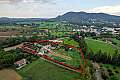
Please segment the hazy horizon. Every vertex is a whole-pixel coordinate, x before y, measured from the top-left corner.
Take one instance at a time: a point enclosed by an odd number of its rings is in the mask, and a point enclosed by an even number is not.
[[[58,14],[57,16],[53,17],[10,17],[3,16],[1,17],[0,15],[0,18],[36,18],[47,19],[54,18],[58,16],[65,15],[63,14],[69,13],[67,12],[65,13],[64,13],[60,15]],[[105,14],[116,16],[120,16],[120,15],[111,14],[107,13],[104,13]],[[79,11],[80,12],[90,13],[94,13],[96,12],[91,12]],[[68,11],[71,12],[77,12],[75,11]],[[103,13],[103,12],[97,12],[99,13]]]
[[[113,0],[105,0],[107,1],[103,0],[0,0],[0,17],[18,18],[53,18],[59,15],[66,14],[64,13],[71,12],[78,12],[82,11],[90,13],[106,13],[108,14],[120,16],[120,1],[116,0],[117,1]]]

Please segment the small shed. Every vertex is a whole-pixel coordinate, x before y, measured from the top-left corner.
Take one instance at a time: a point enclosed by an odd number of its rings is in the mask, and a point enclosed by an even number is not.
[[[15,69],[19,69],[23,67],[27,64],[27,60],[26,59],[22,59],[14,63],[17,68]]]

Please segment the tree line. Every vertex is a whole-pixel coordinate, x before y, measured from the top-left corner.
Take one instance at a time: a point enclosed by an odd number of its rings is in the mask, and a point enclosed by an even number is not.
[[[24,58],[25,59],[29,62],[31,62],[39,58],[38,56],[30,54],[25,54],[24,51],[23,53],[21,49],[17,48],[16,50],[12,50],[8,52],[5,52],[5,51],[1,49],[0,52],[0,69],[8,67],[12,67],[10,66],[15,67],[14,64],[14,62],[18,61]]]
[[[88,58],[89,55],[89,59],[94,61],[99,62],[106,64],[110,64],[118,66],[120,66],[120,55],[118,50],[116,49],[112,55],[110,56],[109,54],[108,56],[106,52],[102,52],[100,49],[96,54],[91,50],[93,49],[89,49],[84,39],[85,36],[84,33],[77,33],[72,36],[72,37],[75,41],[79,43],[79,48],[83,48],[82,49],[86,58]],[[78,37],[79,36],[81,37]]]
[[[111,57],[110,55],[108,56],[106,52],[101,52],[103,51],[99,50],[96,55],[91,49],[90,56],[90,60],[96,61],[97,62],[101,62],[105,64],[110,64],[118,66],[120,66],[120,53],[119,55],[117,50],[115,50],[115,51],[114,55],[113,53]]]

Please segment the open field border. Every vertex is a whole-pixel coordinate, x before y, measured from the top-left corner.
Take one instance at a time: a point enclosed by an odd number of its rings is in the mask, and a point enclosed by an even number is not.
[[[32,42],[33,43],[43,43],[50,42],[52,44],[58,44],[64,46],[66,46],[70,48],[74,48],[74,49],[79,51],[81,53],[82,59],[84,63],[84,65],[81,64],[80,66],[82,67],[78,68],[75,67],[62,62],[60,62],[51,58],[48,56],[44,54],[45,55],[37,54],[38,52],[30,48],[25,45],[21,46],[20,48],[24,51],[32,54],[35,55],[39,56],[46,60],[56,64],[60,66],[64,66],[63,67],[71,70],[76,72],[81,73],[85,70],[83,70],[84,68],[84,67],[87,63],[84,57],[84,53],[83,53],[81,48],[79,49],[74,46],[67,45],[61,44],[60,43],[62,42],[55,42],[48,40],[40,40],[42,41]]]

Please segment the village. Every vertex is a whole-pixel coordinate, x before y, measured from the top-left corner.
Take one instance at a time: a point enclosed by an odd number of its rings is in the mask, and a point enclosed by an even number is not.
[[[97,35],[108,33],[112,34],[113,35],[119,35],[120,34],[119,30],[120,32],[120,28],[112,28],[108,27],[98,28],[94,26],[88,26],[90,27],[84,26],[79,27],[81,28],[73,29],[73,31],[82,32],[80,31],[87,33],[87,32],[94,33]]]

